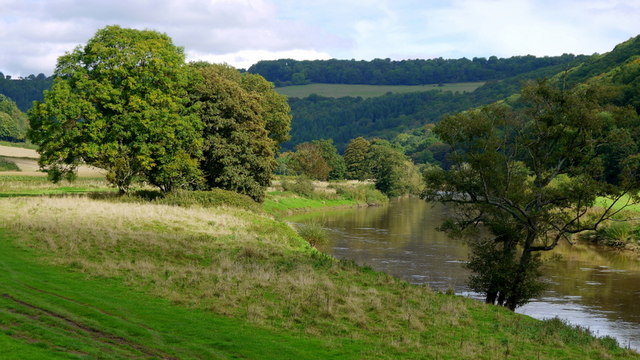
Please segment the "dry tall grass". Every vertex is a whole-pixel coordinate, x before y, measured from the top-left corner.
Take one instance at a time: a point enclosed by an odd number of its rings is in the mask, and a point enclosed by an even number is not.
[[[13,232],[21,246],[37,248],[47,261],[70,267],[93,276],[119,277],[131,286],[182,304],[244,319],[260,325],[297,329],[329,340],[334,336],[357,339],[371,345],[368,353],[362,354],[363,358],[397,358],[408,352],[444,358],[492,358],[492,349],[498,346],[492,339],[499,338],[508,343],[534,346],[542,341],[557,342],[557,338],[533,335],[523,338],[513,328],[512,320],[521,317],[462,298],[435,294],[429,288],[410,285],[387,275],[360,268],[353,263],[338,261],[314,250],[289,227],[266,216],[233,208],[188,208],[149,204],[117,203],[75,197],[71,198],[0,198],[0,224]],[[594,340],[587,340],[593,342],[592,351],[607,357],[607,351]],[[530,325],[542,324],[530,319],[522,318]],[[478,314],[490,321],[477,321]]]
[[[110,203],[82,198],[11,198],[0,200],[1,221],[15,233],[22,234],[20,241],[25,245],[35,247],[50,255],[49,260],[97,276],[122,277],[131,285],[149,288],[153,293],[186,305],[207,308],[218,313],[243,317],[255,323],[302,328],[311,333],[324,333],[329,330],[336,334],[360,336],[350,328],[356,327],[385,334],[404,328],[421,330],[434,321],[424,310],[433,307],[434,294],[425,287],[402,286],[402,297],[388,285],[400,282],[384,274],[366,278],[376,283],[352,283],[361,271],[356,265],[340,263],[312,249],[290,229],[268,218],[229,208],[208,209],[194,208],[189,209],[159,205]],[[435,310],[452,323],[465,322],[467,307],[454,301]],[[419,340],[406,338],[402,345],[419,346]]]

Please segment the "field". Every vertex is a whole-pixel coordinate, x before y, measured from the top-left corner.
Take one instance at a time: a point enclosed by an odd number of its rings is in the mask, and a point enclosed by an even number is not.
[[[368,98],[380,96],[390,93],[398,93],[421,92],[433,90],[460,92],[471,92],[484,84],[484,82],[467,82],[465,83],[460,83],[442,84],[442,87],[437,84],[432,84],[408,86],[378,85],[361,85],[339,84],[321,84],[317,83],[305,85],[299,85],[275,88],[277,92],[291,97],[306,97],[312,94],[315,94],[327,97],[347,97],[345,96]]]
[[[37,160],[39,156],[37,152],[33,149],[18,147],[16,145],[8,146],[10,144],[3,142],[0,146],[0,159],[8,160],[18,165],[19,171],[4,171],[0,172],[0,175],[11,175],[34,176],[46,176],[46,174],[39,171]],[[88,166],[81,166],[78,170],[78,176],[83,177],[99,177],[104,176],[104,171]]]
[[[176,193],[162,201],[149,201],[133,196],[121,197],[110,191],[102,178],[81,178],[74,184],[51,185],[41,176],[0,175],[0,359],[118,359],[141,358],[190,359],[475,359],[640,359],[637,353],[619,348],[612,338],[596,339],[588,330],[570,327],[558,320],[540,321],[466,298],[435,292],[424,286],[416,286],[351,262],[338,260],[317,251],[295,229],[271,215],[295,209],[355,204],[374,195],[351,184],[338,184],[335,193],[325,190],[308,198],[285,191],[272,191],[266,204],[245,206],[229,192]],[[226,200],[222,205],[211,196]]]

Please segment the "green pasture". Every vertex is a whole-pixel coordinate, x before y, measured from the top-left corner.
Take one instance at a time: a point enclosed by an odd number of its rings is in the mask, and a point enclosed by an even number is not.
[[[388,93],[399,93],[422,92],[434,90],[457,92],[472,92],[485,83],[483,82],[465,82],[461,83],[413,85],[409,86],[399,85],[362,85],[340,84],[324,84],[316,83],[305,85],[298,85],[276,88],[276,92],[292,97],[300,98],[315,94],[326,97],[331,97],[336,98],[349,96],[367,98],[382,96]]]

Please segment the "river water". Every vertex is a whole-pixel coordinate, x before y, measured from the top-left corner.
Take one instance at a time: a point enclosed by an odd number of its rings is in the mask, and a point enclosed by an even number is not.
[[[447,214],[447,208],[439,205],[432,205],[414,197],[392,200],[388,206],[362,208],[306,214],[290,218],[293,223],[319,223],[329,231],[330,242],[320,249],[339,258],[353,260],[362,265],[366,265],[416,284],[429,284],[433,289],[445,291],[452,288],[457,294],[482,299],[482,295],[473,293],[468,288],[465,281],[470,273],[463,267],[468,251],[464,240],[450,239],[436,229]],[[563,244],[548,254],[544,267],[545,276],[550,285],[542,296],[516,311],[540,319],[557,317],[590,329],[597,336],[608,335],[617,338],[621,346],[640,350],[640,260],[636,255],[618,252],[588,244]]]

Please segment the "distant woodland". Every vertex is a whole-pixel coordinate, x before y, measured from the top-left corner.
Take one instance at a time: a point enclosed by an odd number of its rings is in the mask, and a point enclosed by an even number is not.
[[[411,85],[498,80],[552,66],[565,65],[587,58],[583,55],[577,56],[570,54],[555,57],[516,56],[508,58],[499,58],[492,56],[487,59],[474,57],[471,61],[467,58],[455,59],[406,60],[398,61],[392,61],[388,59],[375,59],[371,61],[341,60],[326,60],[298,61],[290,59],[285,59],[269,61],[261,61],[247,69],[251,73],[258,73],[277,86],[299,85],[311,83],[356,84],[383,85]]]

